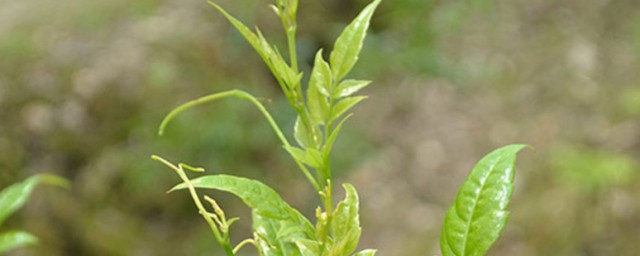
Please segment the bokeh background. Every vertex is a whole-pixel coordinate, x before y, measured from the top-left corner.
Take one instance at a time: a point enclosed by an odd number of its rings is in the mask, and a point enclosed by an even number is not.
[[[640,2],[635,0],[592,0],[570,1],[534,0],[386,0],[375,15],[365,48],[353,76],[376,81],[362,92],[371,97],[354,110],[355,114],[337,143],[334,165],[339,182],[353,182],[361,194],[362,248],[379,248],[379,255],[439,255],[438,242],[443,216],[457,189],[475,162],[488,151],[508,143],[529,143],[537,148],[520,153],[511,217],[505,231],[488,255],[639,255],[640,246]],[[252,49],[212,7],[200,0],[64,0],[0,1],[0,188],[38,172],[62,174],[74,184],[69,191],[48,187],[38,188],[27,205],[1,229],[21,228],[40,236],[40,245],[14,251],[11,255],[222,255],[186,193],[164,193],[179,180],[172,171],[148,159],[153,154],[203,167],[214,173],[223,172],[260,179],[277,189],[292,204],[311,217],[318,200],[257,111],[244,102],[227,100],[198,108],[180,116],[161,138],[156,135],[156,128],[167,111],[192,98],[237,87],[261,97],[283,127],[291,131],[294,115],[287,107],[274,80]],[[298,49],[306,72],[317,48],[329,49],[342,28],[366,4],[365,0],[300,1]],[[278,21],[262,0],[219,0],[222,5],[249,25],[258,24],[270,40],[282,47],[284,40]],[[229,214],[243,218],[235,227],[235,242],[247,236],[250,225],[249,210],[238,200],[226,194],[212,193]]]

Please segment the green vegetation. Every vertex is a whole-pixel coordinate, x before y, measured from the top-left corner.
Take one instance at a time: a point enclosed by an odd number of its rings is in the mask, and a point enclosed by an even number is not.
[[[348,183],[342,185],[346,192],[345,199],[333,206],[333,175],[331,165],[332,150],[341,128],[351,115],[344,115],[367,96],[352,96],[372,82],[365,80],[345,79],[357,61],[374,11],[381,1],[375,0],[363,9],[360,13],[344,30],[335,43],[328,62],[323,58],[323,49],[318,49],[305,95],[301,83],[304,74],[299,71],[296,50],[296,17],[298,5],[297,0],[280,0],[271,8],[281,20],[286,33],[290,59],[288,64],[276,47],[268,42],[258,28],[255,33],[216,3],[209,2],[223,14],[254,48],[268,67],[280,86],[289,104],[297,114],[293,133],[297,146],[291,144],[269,112],[257,98],[246,92],[238,90],[217,93],[188,102],[171,111],[160,125],[159,134],[163,135],[169,122],[181,112],[194,106],[229,97],[233,97],[251,102],[263,114],[281,142],[283,147],[291,156],[320,197],[322,205],[317,207],[315,225],[298,211],[285,202],[275,190],[258,181],[230,175],[213,175],[190,179],[185,170],[204,173],[204,168],[192,167],[182,163],[175,165],[157,155],[151,158],[163,163],[175,171],[183,182],[169,191],[187,189],[200,213],[210,227],[215,239],[229,256],[235,255],[244,245],[252,244],[261,256],[274,255],[334,256],[351,255],[357,249],[361,233],[358,195],[354,186]],[[507,206],[513,189],[515,155],[524,145],[512,145],[492,152],[480,161],[462,187],[445,220],[441,241],[443,255],[483,255],[498,237],[508,218]],[[213,198],[204,197],[211,205],[212,211],[205,208],[195,188],[220,190],[231,193],[242,199],[252,210],[253,238],[248,238],[234,246],[230,240],[230,227],[238,218],[228,218]],[[374,255],[376,250],[366,249],[352,255],[360,256]]]
[[[66,180],[57,176],[46,174],[39,174],[30,177],[22,182],[14,184],[0,191],[0,225],[12,214],[21,208],[27,201],[33,190],[39,184],[49,184],[64,187],[69,186]],[[35,236],[27,232],[13,230],[0,233],[0,254],[7,252],[13,249],[34,244],[36,244],[38,240]]]

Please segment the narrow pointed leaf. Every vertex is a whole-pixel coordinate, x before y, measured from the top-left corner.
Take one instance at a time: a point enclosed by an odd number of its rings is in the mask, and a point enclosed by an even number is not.
[[[243,36],[252,46],[265,62],[280,84],[284,88],[292,88],[298,85],[302,77],[302,74],[296,74],[286,63],[276,48],[271,46],[258,29],[256,34],[240,21],[230,14],[225,9],[210,0],[209,3],[217,9]]]
[[[332,236],[334,240],[333,248],[331,248],[332,255],[346,255],[352,253],[357,247],[361,233],[361,229],[359,221],[359,202],[356,190],[352,185],[347,183],[348,184],[342,184],[346,192],[346,198],[338,204],[335,210],[331,226]]]
[[[11,231],[0,234],[0,255],[11,250],[29,245],[36,244],[38,240],[38,238],[26,232],[20,231]]]
[[[507,207],[513,188],[516,154],[526,145],[510,145],[498,149],[490,153],[479,161],[459,190],[454,203],[449,209],[446,215],[440,241],[441,250],[444,256],[477,256],[484,255],[496,240],[505,226],[508,216]]]
[[[356,96],[352,97],[349,97],[345,98],[338,102],[332,110],[331,115],[331,119],[334,120],[338,118],[347,111],[353,107],[361,101],[367,98],[366,96]]]
[[[6,188],[0,192],[0,224],[2,224],[7,217],[19,209],[25,204],[34,188],[39,184],[46,184],[57,185],[63,187],[67,187],[68,183],[66,180],[58,176],[47,174],[38,174],[28,178],[22,182],[16,183]]]
[[[334,98],[340,98],[344,97],[349,96],[357,92],[371,83],[371,81],[361,80],[354,80],[348,79],[350,80],[345,80],[340,83],[335,91],[333,95]]]
[[[370,23],[370,20],[376,8],[380,4],[380,0],[375,0],[364,8],[361,12],[344,30],[335,42],[334,48],[330,56],[330,62],[333,73],[333,77],[335,81],[340,81],[352,68],[357,61],[359,53],[360,53],[366,33]]]

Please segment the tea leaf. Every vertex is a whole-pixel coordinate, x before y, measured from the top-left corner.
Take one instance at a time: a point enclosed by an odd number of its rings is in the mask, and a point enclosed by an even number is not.
[[[258,236],[263,240],[262,243],[258,243],[259,250],[266,256],[280,256],[297,255],[293,252],[298,252],[299,250],[296,245],[295,241],[307,238],[303,235],[302,226],[292,225],[286,221],[269,218],[261,215],[254,210],[252,216],[253,222],[252,226]]]
[[[446,215],[442,231],[440,244],[443,256],[467,256],[484,255],[497,239],[505,225],[509,214],[506,210],[513,188],[516,154],[526,145],[509,145],[493,151],[479,161],[459,190],[454,203],[449,209]]]
[[[327,139],[326,143],[323,147],[322,152],[324,155],[328,155],[331,151],[335,140],[340,131],[343,124],[347,120],[353,115],[349,114],[341,120],[331,133]]]
[[[356,96],[352,97],[349,97],[345,98],[338,102],[332,110],[331,115],[331,120],[334,120],[338,118],[347,111],[353,107],[361,101],[367,98],[366,96]]]
[[[22,182],[16,183],[6,188],[0,192],[0,224],[2,224],[7,217],[19,209],[25,204],[36,185],[41,184],[49,184],[64,187],[68,187],[68,182],[61,177],[49,174],[38,174],[28,178]]]
[[[288,225],[299,226],[304,233],[306,237],[315,237],[313,227],[309,221],[300,213],[285,202],[278,193],[266,185],[258,181],[245,178],[228,175],[209,175],[190,180],[194,187],[198,188],[219,190],[231,193],[237,196],[241,199],[258,214],[267,218],[278,220],[283,220]],[[171,191],[187,188],[187,184],[181,183],[172,188]]]
[[[323,59],[322,54],[322,50],[319,50],[316,55],[312,72],[309,84],[309,86],[317,88],[320,93],[327,97],[331,97],[332,91],[332,84],[331,69],[328,63]]]
[[[361,232],[361,228],[359,222],[359,205],[358,196],[356,190],[352,185],[347,183],[348,184],[343,184],[346,194],[345,199],[338,204],[335,210],[331,226],[331,229],[334,241],[333,249],[331,249],[332,255],[344,255],[352,253],[357,247]]]
[[[213,6],[234,26],[253,47],[270,69],[287,95],[287,89],[293,88],[298,85],[302,77],[301,73],[298,74],[289,67],[275,47],[272,47],[258,29],[256,34],[240,21],[227,12],[227,11],[213,1],[207,1]]]
[[[20,231],[10,231],[0,234],[0,254],[4,253],[17,248],[26,246],[38,243],[38,238],[26,232]]]
[[[354,80],[348,79],[350,80],[345,80],[340,83],[337,88],[333,94],[334,99],[335,98],[340,98],[344,97],[349,96],[357,92],[371,83],[371,81],[363,80]]]
[[[302,255],[303,256],[317,256],[321,255],[322,248],[322,244],[320,242],[309,240],[299,240],[295,242],[300,251]]]
[[[301,147],[306,148],[311,147],[316,145],[312,145],[312,140],[310,140],[311,136],[308,132],[307,128],[305,126],[302,122],[300,118],[300,116],[299,115],[296,119],[294,126],[294,137],[296,141]]]
[[[307,90],[307,104],[310,115],[313,121],[317,125],[323,125],[325,121],[329,115],[329,104],[326,98],[321,94],[316,86],[309,86]]]
[[[334,48],[330,56],[330,61],[334,80],[339,81],[348,74],[357,61],[359,53],[360,53],[366,33],[370,23],[370,20],[376,8],[380,4],[380,0],[374,0],[373,2],[364,8],[361,12],[344,30],[335,42]]]
[[[304,163],[308,164],[307,156],[306,151],[297,147],[291,146],[284,146],[285,150],[295,159]]]

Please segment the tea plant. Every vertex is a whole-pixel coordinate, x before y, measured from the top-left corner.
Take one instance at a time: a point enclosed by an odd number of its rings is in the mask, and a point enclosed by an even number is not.
[[[50,184],[65,187],[69,186],[68,185],[67,181],[57,176],[46,174],[40,174],[29,177],[25,181],[14,184],[4,189],[0,193],[0,225],[12,214],[22,207],[28,199],[33,189],[39,184]],[[0,254],[21,247],[37,243],[38,239],[33,235],[24,231],[14,231],[16,230],[0,233]]]
[[[204,172],[204,168],[194,167],[182,163],[174,164],[158,156],[151,156],[175,171],[183,182],[169,190],[188,190],[199,212],[208,224],[214,237],[228,256],[235,255],[244,245],[253,245],[261,256],[279,255],[328,256],[350,255],[356,251],[361,234],[359,219],[359,199],[355,187],[348,183],[342,185],[346,193],[345,198],[334,206],[331,160],[333,146],[344,123],[351,115],[346,113],[367,96],[354,96],[371,81],[346,78],[357,61],[372,15],[382,0],[375,0],[364,8],[360,13],[343,31],[337,39],[327,61],[321,49],[317,51],[307,87],[302,86],[303,73],[298,68],[296,50],[296,17],[298,5],[298,0],[277,0],[275,5],[270,6],[280,20],[286,33],[289,59],[288,63],[274,44],[270,44],[259,29],[251,30],[216,3],[209,1],[244,37],[251,44],[275,77],[289,104],[297,114],[292,136],[297,144],[291,144],[270,113],[256,97],[242,90],[234,90],[212,94],[186,103],[172,110],[160,125],[159,134],[163,134],[170,121],[182,111],[201,104],[232,97],[250,102],[261,112],[304,176],[319,195],[322,203],[316,210],[315,224],[283,200],[277,192],[259,181],[230,175],[208,175],[190,180],[186,172]],[[481,160],[463,185],[446,217],[441,240],[441,248],[444,255],[480,255],[486,252],[501,231],[508,216],[506,208],[512,189],[515,155],[524,145],[512,145],[494,151]],[[238,218],[228,218],[213,198],[204,196],[204,200],[211,205],[210,210],[205,207],[196,189],[214,189],[231,193],[242,199],[252,210],[253,237],[244,240],[233,246],[230,240],[230,227]],[[377,250],[367,249],[353,254],[357,256],[374,255]]]

